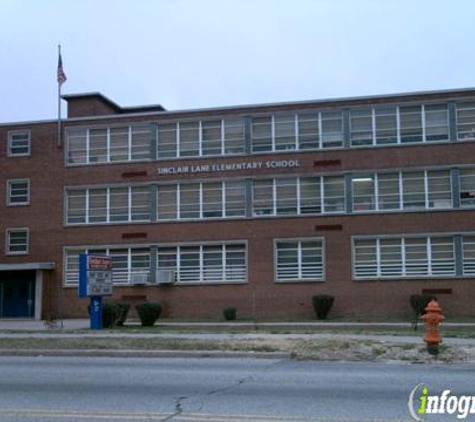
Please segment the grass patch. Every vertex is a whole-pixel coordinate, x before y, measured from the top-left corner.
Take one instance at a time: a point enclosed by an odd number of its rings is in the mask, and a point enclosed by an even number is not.
[[[90,350],[170,350],[203,351],[269,352],[282,352],[291,354],[295,359],[304,360],[334,360],[357,361],[400,361],[424,363],[437,361],[446,363],[471,361],[475,360],[475,346],[453,346],[441,345],[439,357],[435,358],[429,355],[424,345],[365,340],[357,340],[340,338],[310,339],[235,339],[219,340],[209,339],[197,340],[193,339],[155,338],[107,338],[95,337],[86,339],[50,338],[0,339],[0,349],[9,350],[27,349],[32,350],[65,350],[69,349]]]

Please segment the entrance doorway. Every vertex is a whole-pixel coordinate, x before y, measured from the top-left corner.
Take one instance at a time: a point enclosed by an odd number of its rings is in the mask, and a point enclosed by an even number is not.
[[[0,318],[34,318],[35,314],[35,295],[36,271],[8,271],[0,273]]]

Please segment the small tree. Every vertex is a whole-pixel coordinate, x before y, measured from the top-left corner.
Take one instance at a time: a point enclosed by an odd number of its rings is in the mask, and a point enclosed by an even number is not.
[[[434,295],[426,294],[414,294],[409,297],[411,307],[412,307],[413,311],[413,317],[412,326],[416,331],[418,327],[418,322],[421,315],[425,314],[425,309],[430,301],[437,299]]]
[[[149,327],[153,326],[160,316],[161,315],[162,307],[159,303],[144,303],[136,306],[136,308],[143,327]]]
[[[235,307],[228,307],[223,309],[223,315],[225,319],[226,320],[228,321],[235,320],[237,316],[237,311]]]
[[[313,305],[316,315],[319,320],[325,320],[327,317],[333,305],[334,301],[334,296],[329,295],[325,295],[316,295],[312,297],[312,301]]]

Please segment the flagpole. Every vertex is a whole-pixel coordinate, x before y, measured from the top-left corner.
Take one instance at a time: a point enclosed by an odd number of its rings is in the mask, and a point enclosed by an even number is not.
[[[58,134],[57,147],[61,147],[62,144],[61,129],[61,83],[58,79]],[[62,56],[61,55],[61,45],[58,45],[58,57]]]

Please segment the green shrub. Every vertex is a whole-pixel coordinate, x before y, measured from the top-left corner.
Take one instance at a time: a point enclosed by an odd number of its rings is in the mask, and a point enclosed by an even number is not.
[[[160,316],[162,310],[162,306],[158,303],[144,303],[136,306],[136,307],[142,326],[147,327],[153,326],[154,324]]]
[[[102,322],[103,328],[113,328],[118,325],[119,320],[121,315],[121,310],[117,304],[113,302],[104,302],[103,307]],[[88,308],[89,310],[89,305]]]
[[[325,295],[316,295],[312,297],[312,301],[315,312],[318,319],[322,320],[326,319],[333,305],[334,301],[334,296],[329,295]]]
[[[434,295],[426,294],[414,294],[409,297],[410,302],[413,312],[413,320],[412,324],[414,329],[417,330],[418,323],[419,317],[425,313],[425,309],[431,300],[436,300],[436,297]]]
[[[228,308],[224,308],[222,312],[224,317],[226,321],[236,320],[237,314],[237,309],[234,307],[226,307]]]
[[[410,296],[410,303],[413,310],[415,316],[419,317],[425,313],[425,309],[430,301],[435,300],[437,299],[434,295],[426,294],[414,294]]]
[[[104,302],[103,307],[102,324],[103,328],[113,328],[116,326],[122,326],[126,319],[128,311],[130,308],[130,304],[123,302]],[[88,305],[88,312],[90,316],[90,305]]]
[[[119,312],[119,317],[115,324],[118,326],[123,326],[127,318],[127,316],[131,306],[129,302],[118,301],[120,302],[115,302],[115,304],[118,308]]]

